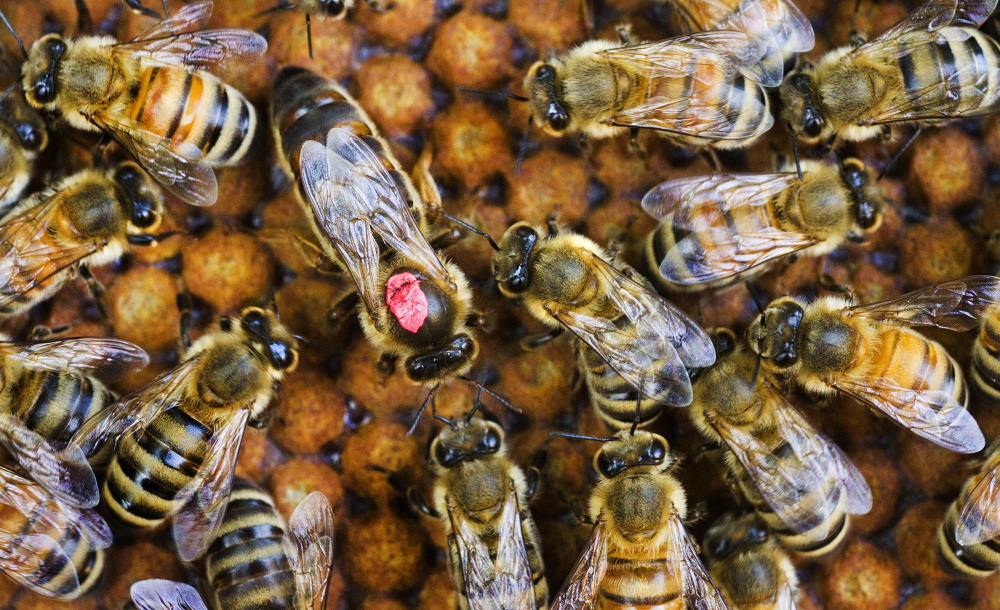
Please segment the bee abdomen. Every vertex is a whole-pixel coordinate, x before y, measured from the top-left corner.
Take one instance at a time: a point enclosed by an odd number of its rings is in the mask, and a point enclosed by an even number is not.
[[[953,112],[969,110],[994,104],[998,97],[998,79],[996,75],[996,67],[1000,61],[1000,49],[996,41],[972,28],[947,28],[940,33],[946,37],[950,31],[962,31],[964,40],[952,40],[937,38],[936,42],[915,46],[912,51],[899,58],[898,63],[908,100],[916,107],[930,107]]]
[[[962,546],[954,539],[958,521],[958,501],[951,504],[943,522],[937,533],[939,557],[944,568],[956,576],[983,578],[993,573],[1000,567],[1000,540],[993,539],[969,546]],[[966,495],[963,490],[962,497]]]
[[[579,360],[593,405],[600,417],[611,427],[622,429],[631,427],[635,420],[638,395],[636,388],[622,377],[602,359],[599,354],[588,346],[580,345],[578,349]],[[643,427],[655,421],[663,411],[662,405],[654,400],[643,397],[639,411],[639,426]]]
[[[12,412],[30,429],[51,441],[66,442],[88,416],[103,409],[114,400],[113,395],[103,384],[87,377],[74,374],[45,371],[26,370],[17,383],[11,398]]]
[[[1000,310],[991,310],[983,319],[979,334],[973,348],[971,372],[971,376],[975,387],[982,395],[993,402],[1000,402],[1000,314]]]
[[[146,69],[141,77],[139,93],[131,108],[131,118],[150,130],[173,141],[191,144],[201,151],[205,161],[212,165],[226,165],[239,162],[249,150],[256,130],[257,118],[255,109],[239,91],[207,73],[187,71],[183,69],[154,66]]]
[[[681,591],[676,587],[671,587],[669,583],[681,584],[675,573],[677,562],[665,558],[639,559],[617,556],[609,556],[607,572],[601,582],[598,607],[612,609],[640,608],[653,607],[673,608],[680,600]]]
[[[179,490],[194,477],[204,458],[212,431],[179,408],[174,407],[159,415],[139,436],[126,436],[120,439],[115,457],[109,466],[104,485],[103,496],[117,525],[127,529],[151,529],[159,526],[171,512],[173,500]]]

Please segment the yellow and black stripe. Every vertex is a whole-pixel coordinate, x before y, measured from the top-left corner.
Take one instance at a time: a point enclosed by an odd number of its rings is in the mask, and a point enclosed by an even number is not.
[[[129,111],[130,118],[148,130],[176,143],[188,143],[198,148],[204,156],[204,161],[214,166],[235,164],[245,156],[251,145],[257,126],[256,110],[239,91],[205,72],[195,72],[173,67],[151,66],[141,75],[138,93]]]
[[[113,525],[128,531],[148,530],[160,526],[171,513],[173,500],[180,489],[192,479],[205,459],[214,431],[175,405],[157,417],[139,435],[128,435],[120,438],[105,478],[102,495]]]
[[[77,374],[42,370],[24,369],[15,383],[10,385],[3,398],[11,414],[15,416],[28,428],[49,440],[59,443],[67,442],[72,435],[89,416],[103,409],[115,401],[113,394],[99,381]]]
[[[643,549],[641,557],[629,555],[624,549],[610,548],[608,552],[608,566],[599,588],[597,607],[606,610],[627,610],[634,609],[683,607],[681,577],[678,571],[678,558],[667,556],[667,549]]]
[[[901,387],[919,391],[935,390],[949,393],[956,402],[964,406],[968,406],[968,388],[961,368],[941,344],[931,340],[911,329],[882,325],[878,351],[873,360],[872,365],[867,375],[877,378],[891,379]]]
[[[1000,444],[994,444],[992,450],[977,473],[965,482],[958,497],[949,507],[942,524],[937,533],[939,558],[947,571],[958,576],[980,578],[990,576],[1000,568],[1000,538],[994,538],[977,544],[966,546],[959,544],[955,537],[957,531],[959,510],[968,503],[970,494],[975,487],[987,477],[994,477],[1000,460]],[[976,518],[985,519],[996,519],[998,512],[994,510],[992,514],[979,514]]]
[[[219,533],[207,551],[205,565],[207,581],[211,585],[214,605],[217,610],[293,610],[297,608],[295,578],[283,549],[285,524],[269,495],[248,481],[235,479],[233,489]]]
[[[577,353],[580,367],[586,383],[591,401],[598,415],[612,428],[623,429],[631,427],[635,420],[638,391],[636,387],[620,375],[594,350],[581,342],[578,342]],[[644,397],[639,408],[639,427],[645,427],[657,419],[663,410],[663,405],[655,400]],[[628,320],[623,316],[615,321],[615,325],[628,324]]]
[[[1000,308],[992,307],[984,314],[978,337],[973,347],[972,359],[970,373],[974,388],[980,396],[993,403],[1000,403]]]

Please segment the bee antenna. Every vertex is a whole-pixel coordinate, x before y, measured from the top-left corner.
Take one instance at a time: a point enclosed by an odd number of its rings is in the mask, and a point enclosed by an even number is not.
[[[608,442],[616,439],[614,436],[608,437],[601,437],[556,431],[554,432],[550,432],[550,436],[557,437],[561,437],[580,440],[591,440],[601,442]]]
[[[14,83],[3,92],[0,96],[0,104],[10,95],[17,85],[19,83]]]
[[[284,2],[280,2],[272,7],[263,10],[253,15],[254,18],[258,18],[282,11],[296,9],[297,5],[293,3]]]
[[[500,251],[499,247],[490,234],[445,212],[441,210],[441,214],[452,222],[461,226],[474,233],[486,238],[491,246],[496,251]]]
[[[754,366],[751,377],[751,385],[755,385],[757,380],[760,368],[762,356],[759,350],[755,360]],[[758,341],[758,349],[760,346],[760,341]]]
[[[307,12],[305,16],[306,17],[307,35],[307,40],[309,55],[310,59],[313,59],[313,47],[311,25],[311,14]]]
[[[630,435],[634,436],[641,420],[641,416],[642,390],[643,378],[640,376],[639,384],[637,388],[636,409],[632,425],[630,431]]]
[[[435,413],[433,414],[433,418],[439,421],[443,422],[453,429],[455,429],[457,425],[454,421],[444,417]]]
[[[803,181],[803,174],[801,168],[796,135],[792,127],[790,122],[786,122],[786,126],[791,138],[792,149],[796,167],[796,172],[799,180]]]
[[[518,151],[518,155],[515,164],[514,175],[518,175],[524,160],[530,140],[531,129],[533,124],[533,117],[529,115],[528,119],[527,126],[521,140]]]
[[[21,52],[25,59],[28,59],[28,54],[26,50],[25,46],[22,40],[18,35],[5,15],[1,9],[0,11],[0,17],[10,32],[17,42]]]
[[[457,376],[458,378],[466,382],[476,386],[483,392],[493,397],[503,404],[506,407],[512,411],[519,414],[523,413],[523,410],[515,406],[511,403],[503,396],[488,389],[483,384],[476,380],[464,375]]]
[[[766,308],[767,304],[760,293],[754,285],[745,280],[744,284],[748,291],[759,313],[763,313]]]
[[[906,142],[900,147],[887,164],[886,164],[878,175],[876,181],[880,181],[899,160],[903,155],[912,143],[919,135],[922,131],[923,127],[918,127]]]
[[[526,102],[530,101],[530,98],[512,93],[508,91],[496,91],[465,87],[458,86],[455,90],[465,93],[470,93],[487,96],[493,96],[498,94],[502,94],[506,97],[515,101]]]
[[[407,437],[413,434],[420,420],[428,405],[430,404],[435,393],[440,386],[440,382],[431,389],[422,404],[410,428],[407,433]],[[434,410],[434,408],[432,404],[432,414]]]
[[[311,341],[307,338],[301,335],[297,334],[290,335],[298,341],[304,344],[311,344]]]
[[[475,405],[473,407],[466,415],[465,418],[466,422],[469,422],[475,413],[482,405],[482,396],[485,389],[480,385],[478,392]]]

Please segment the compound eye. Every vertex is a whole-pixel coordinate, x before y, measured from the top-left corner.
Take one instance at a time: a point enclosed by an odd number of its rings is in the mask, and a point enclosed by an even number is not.
[[[132,223],[139,228],[147,228],[154,225],[157,220],[157,213],[144,205],[133,204],[132,213]]]
[[[754,526],[747,531],[746,538],[748,541],[756,544],[760,544],[765,542],[769,539],[769,534],[767,530],[758,526]]]
[[[343,0],[328,0],[323,2],[323,6],[328,15],[333,16],[338,16],[345,11],[345,6]]]
[[[599,472],[606,478],[611,478],[622,472],[625,468],[625,464],[620,460],[609,458],[606,453],[601,453],[597,460],[597,467]]]
[[[824,120],[816,111],[810,108],[805,112],[804,133],[810,137],[818,137],[822,132],[824,125]]]
[[[297,361],[297,355],[296,351],[285,344],[281,342],[270,342],[269,347],[272,363],[278,370],[286,370],[292,367]]]
[[[462,453],[454,448],[448,448],[439,444],[436,448],[435,453],[436,460],[444,467],[450,467],[455,465],[461,461],[464,457]]]
[[[643,461],[647,463],[662,463],[666,454],[666,448],[660,440],[654,439],[653,443],[646,449]]]
[[[773,360],[775,365],[781,368],[786,368],[792,366],[797,361],[797,357],[792,354],[787,352],[783,352],[776,355]]]
[[[538,68],[536,72],[536,78],[541,81],[546,82],[554,82],[556,74],[555,68],[548,64],[544,64]]]
[[[512,278],[508,283],[508,287],[511,293],[520,293],[527,289],[528,281],[526,277],[522,275]]]
[[[482,454],[491,454],[496,452],[500,446],[500,435],[494,430],[490,429],[480,442],[476,445],[476,452]]]
[[[33,151],[40,149],[44,141],[44,135],[37,129],[31,125],[24,123],[17,126],[17,135],[23,146],[27,149]]]
[[[857,212],[857,220],[859,227],[866,230],[872,228],[877,223],[878,217],[878,213],[875,205],[868,201],[864,201],[859,204]]]
[[[244,315],[241,321],[241,326],[244,331],[260,336],[266,335],[268,330],[268,323],[263,313],[258,310],[253,310]]]
[[[561,107],[556,104],[550,104],[546,117],[547,122],[555,131],[562,131],[568,128],[569,121],[569,117]]]

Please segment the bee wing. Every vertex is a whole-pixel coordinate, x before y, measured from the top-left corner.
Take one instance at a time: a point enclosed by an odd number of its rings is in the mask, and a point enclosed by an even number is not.
[[[983,475],[979,481],[970,492],[965,502],[959,509],[955,534],[955,541],[964,546],[969,546],[992,539],[1000,535],[1000,474],[998,470],[1000,463],[995,463],[991,469]]]
[[[200,356],[196,355],[137,391],[122,398],[110,406],[89,417],[74,434],[68,445],[79,447],[88,457],[92,457],[107,442],[132,432],[139,432],[159,415],[182,400],[186,388],[190,382]]]
[[[173,502],[175,509],[172,525],[173,538],[178,548],[178,555],[183,561],[190,562],[201,556],[216,537],[220,528],[230,494],[234,470],[242,439],[250,413],[249,409],[240,409],[226,424],[213,435],[205,460],[194,478],[178,492]]]
[[[99,487],[91,466],[80,448],[72,445],[68,446],[62,451],[58,451],[42,436],[26,427],[16,416],[4,412],[0,417],[0,446],[7,450],[15,460],[34,480],[56,496],[69,503],[82,507],[92,507],[98,504],[100,497]]]
[[[762,123],[748,121],[741,127],[735,124],[733,113],[721,112],[714,95],[712,99],[704,100],[702,96],[696,95],[689,97],[652,97],[645,103],[621,111],[612,118],[611,123],[618,126],[646,128],[684,136],[715,140],[744,140],[769,129],[773,124],[773,117],[767,112],[764,104],[754,97],[745,98],[744,109],[748,116],[760,116]],[[719,92],[718,97],[727,99],[736,94],[728,92],[734,87],[724,81],[710,85]]]
[[[58,574],[60,587],[73,590],[79,587],[79,577],[70,557],[58,542],[49,535],[36,533],[24,534],[19,531],[6,531],[4,526],[0,526],[0,546],[4,551],[0,556],[0,571],[25,587],[50,597],[58,593],[53,587],[53,577]],[[63,566],[61,571],[56,572],[38,569],[38,557],[45,557],[48,565]]]
[[[76,246],[64,246],[54,243],[49,234],[50,226],[59,221],[58,217],[65,195],[56,191],[46,199],[20,213],[6,216],[0,224],[0,307],[10,304],[21,296],[75,265],[88,256],[98,251],[101,246],[90,241]]]
[[[747,78],[767,86],[777,86],[781,80],[771,85],[758,62],[766,52],[766,44],[758,37],[730,29],[726,30],[715,30],[680,36],[656,42],[611,48],[599,52],[609,59],[626,62],[639,69],[649,78],[699,78],[697,65],[704,63],[713,68],[721,64],[726,68],[743,73]]]
[[[4,357],[14,360],[26,368],[37,370],[45,370],[67,373],[72,371],[95,374],[106,380],[114,379],[118,375],[127,371],[137,371],[149,364],[149,357],[143,349],[131,343],[116,339],[92,337],[20,342],[0,342],[0,350]]]
[[[910,32],[933,32],[949,26],[966,26],[976,28],[983,24],[997,6],[997,0],[927,0],[927,1],[869,43],[860,48],[869,53],[869,48],[877,47],[880,51],[892,46],[892,41]]]
[[[551,605],[549,610],[592,610],[599,594],[600,586],[608,567],[607,547],[609,537],[605,522],[602,517],[595,525],[591,537],[565,583]]]
[[[726,211],[745,206],[759,207],[767,205],[774,196],[801,182],[795,173],[777,173],[773,174],[718,174],[677,178],[663,182],[652,188],[642,199],[642,208],[654,218],[661,219],[671,214],[689,217],[697,210],[704,207],[715,208]]]
[[[245,70],[266,53],[268,44],[263,37],[255,33],[238,29],[217,29],[201,32],[185,33],[157,38],[136,40],[117,44],[113,47],[115,53],[143,59],[147,62],[167,66],[178,66],[187,69],[201,69],[225,74],[234,71]]]
[[[496,608],[515,608],[527,610],[534,610],[534,592],[530,566],[524,544],[518,499],[511,481],[497,526],[498,534],[496,558],[492,559],[486,545],[470,524],[465,516],[452,511],[449,504],[449,516],[461,563],[461,571],[471,610],[490,610]]]
[[[297,597],[304,606],[311,610],[323,610],[326,606],[328,589],[333,559],[334,531],[333,512],[329,501],[323,493],[314,491],[299,503],[288,522],[288,529],[283,540],[283,547],[295,576]]]
[[[185,142],[176,142],[159,134],[150,131],[135,121],[102,114],[96,114],[91,117],[93,123],[107,132],[141,164],[146,171],[173,195],[190,204],[198,206],[209,206],[215,203],[218,193],[217,181],[213,169],[203,161],[203,152],[192,144]]]
[[[727,607],[716,587],[704,567],[679,515],[676,513],[667,520],[666,526],[667,530],[666,543],[668,549],[668,557],[678,564],[672,570],[679,576],[681,585],[681,595],[685,602],[684,607],[693,610],[726,610]]]
[[[961,453],[976,453],[985,446],[985,438],[977,423],[968,410],[947,392],[936,390],[916,390],[902,387],[892,380],[885,378],[869,377],[863,380],[839,379],[833,383],[833,387],[873,407],[906,429],[947,449]]]
[[[788,582],[784,582],[780,587],[774,608],[774,610],[797,610],[797,606],[795,602],[796,593]]]
[[[852,307],[849,311],[849,315],[875,321],[913,326],[931,326],[958,331],[967,331],[980,325],[980,317],[987,308],[1000,302],[1000,277],[985,275],[976,275],[938,284],[891,299],[872,304]]]
[[[378,277],[379,249],[375,236],[380,238],[391,248],[446,283],[452,283],[441,261],[419,229],[395,182],[380,159],[361,139],[344,129],[334,128],[329,131],[325,146],[313,141],[304,143],[300,152],[300,164],[303,186],[320,229],[328,237],[357,284],[369,312],[376,311],[384,297],[378,294]]]
[[[207,610],[207,607],[196,589],[189,585],[166,580],[151,579],[137,582],[132,585],[130,591],[132,600],[139,610]]]
[[[187,4],[178,11],[169,16],[136,37],[133,41],[153,40],[167,38],[178,35],[182,33],[200,29],[209,21],[213,11],[213,0],[202,0]]]
[[[730,278],[766,263],[812,246],[818,241],[804,234],[774,230],[764,230],[754,233],[732,234],[728,229],[713,227],[685,237],[675,244],[660,263],[659,272],[664,278],[675,284],[693,286]]]

